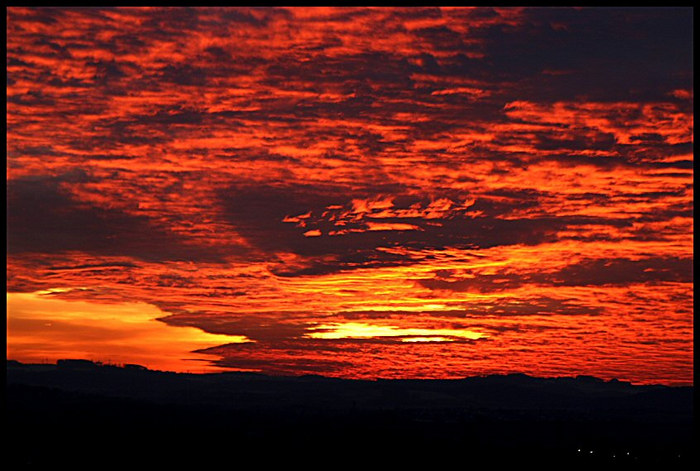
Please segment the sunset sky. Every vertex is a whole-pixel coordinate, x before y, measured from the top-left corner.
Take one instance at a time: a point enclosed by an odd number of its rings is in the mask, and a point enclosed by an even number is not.
[[[317,374],[348,378],[447,378],[519,372],[537,376],[591,375],[640,383],[693,384],[693,120],[692,9],[688,8],[105,8],[13,8],[7,8],[7,357],[32,363],[77,357],[177,371],[254,371],[279,375]]]

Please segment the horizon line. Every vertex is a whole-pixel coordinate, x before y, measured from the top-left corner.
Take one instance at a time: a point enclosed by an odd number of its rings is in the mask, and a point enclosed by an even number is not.
[[[308,373],[296,375],[272,374],[258,371],[238,370],[232,369],[227,371],[211,372],[182,372],[167,370],[152,369],[142,365],[130,363],[114,363],[114,362],[72,358],[58,359],[53,363],[49,362],[43,363],[26,363],[6,357],[6,368],[12,365],[27,366],[55,366],[56,368],[77,369],[82,365],[88,368],[117,368],[123,370],[141,371],[155,373],[162,373],[178,375],[210,376],[235,374],[244,375],[258,376],[276,379],[289,379],[314,377],[331,380],[366,382],[381,382],[420,381],[424,382],[439,381],[459,381],[473,379],[500,377],[524,377],[537,380],[592,380],[596,382],[611,384],[622,384],[635,387],[656,386],[675,388],[681,388],[685,387],[694,388],[694,383],[686,384],[640,383],[614,378],[606,379],[591,375],[580,374],[567,376],[535,376],[521,372],[497,373],[449,378],[417,378],[413,377],[397,378],[387,378],[377,377],[372,379],[322,375],[317,373]]]

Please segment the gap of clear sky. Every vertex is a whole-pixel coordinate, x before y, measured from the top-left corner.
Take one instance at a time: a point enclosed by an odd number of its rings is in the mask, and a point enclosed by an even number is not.
[[[592,375],[641,383],[693,384],[693,165],[692,8],[7,8],[7,236],[8,357],[23,361],[81,358],[129,363],[176,371],[246,370],[288,375],[311,373],[350,378],[445,378],[519,372],[540,376]]]

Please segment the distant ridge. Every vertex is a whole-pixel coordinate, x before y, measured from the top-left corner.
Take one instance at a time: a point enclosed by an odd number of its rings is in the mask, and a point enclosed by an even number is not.
[[[520,380],[524,381],[535,380],[559,381],[574,380],[584,383],[607,383],[643,387],[693,387],[691,386],[670,386],[659,384],[633,385],[631,382],[614,378],[607,380],[589,375],[585,375],[550,377],[540,377],[518,372],[505,374],[478,375],[459,378],[385,378],[379,377],[372,379],[363,379],[345,378],[315,374],[303,374],[295,376],[289,375],[271,375],[259,372],[249,371],[227,371],[202,373],[176,372],[164,370],[153,370],[139,364],[115,364],[83,359],[59,359],[54,363],[24,363],[11,359],[6,359],[7,368],[49,369],[53,367],[64,370],[110,368],[108,369],[137,370],[147,372],[174,375],[200,375],[204,376],[229,375],[254,376],[273,379],[294,378],[325,380],[356,381],[403,382],[422,381],[461,381],[482,378],[501,378],[505,380]]]
[[[20,363],[9,359],[6,367],[8,426],[13,432],[8,440],[10,462],[29,458],[45,466],[73,465],[79,457],[88,466],[107,457],[129,467],[135,460],[157,466],[187,464],[196,467],[226,463],[233,458],[276,460],[278,465],[288,464],[284,459],[308,452],[332,460],[340,456],[360,466],[367,455],[393,466],[399,463],[449,466],[454,460],[468,455],[470,463],[509,465],[523,462],[586,465],[649,463],[671,470],[694,455],[693,434],[693,388],[633,384],[618,380],[605,381],[589,376],[561,378],[537,378],[522,374],[498,375],[457,379],[356,380],[324,377],[319,375],[271,376],[246,372],[198,374],[155,371],[135,365],[119,366],[68,360],[53,365]],[[177,450],[170,456],[162,450]]]
[[[433,410],[457,407],[460,411],[489,410],[546,410],[552,413],[561,410],[574,411],[589,414],[601,409],[611,413],[636,407],[644,408],[640,413],[676,411],[686,408],[691,415],[693,387],[675,387],[660,385],[636,385],[615,379],[607,381],[591,376],[581,375],[574,377],[538,378],[521,373],[469,377],[458,379],[345,379],[318,375],[274,376],[251,372],[179,373],[150,370],[140,365],[114,365],[84,360],[65,359],[53,364],[25,364],[12,360],[7,361],[7,384],[53,388],[78,393],[90,393],[107,397],[146,400],[163,404],[196,405],[204,403],[229,409],[253,407],[274,409],[298,406],[337,410],[350,405],[378,409],[385,407]]]

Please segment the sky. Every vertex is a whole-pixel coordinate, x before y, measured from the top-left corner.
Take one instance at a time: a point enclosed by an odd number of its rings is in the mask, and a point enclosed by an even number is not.
[[[347,378],[456,378],[476,375],[522,373],[543,377],[589,375],[644,384],[693,384],[693,162],[692,9],[688,8],[149,8],[9,8],[7,14],[7,356],[25,362],[51,362],[61,358],[80,358],[173,371],[254,371],[276,375],[316,374]]]

